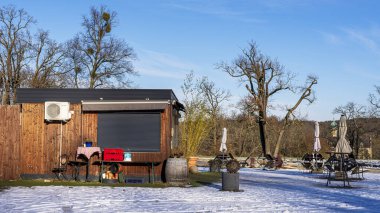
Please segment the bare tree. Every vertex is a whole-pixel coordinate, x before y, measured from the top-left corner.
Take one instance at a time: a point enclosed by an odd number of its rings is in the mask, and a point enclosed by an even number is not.
[[[33,18],[22,9],[17,10],[14,6],[8,6],[0,8],[0,69],[1,75],[2,103],[3,105],[8,104],[12,104],[16,97],[16,88],[20,87],[25,76],[25,68],[27,64],[27,55],[30,45],[30,41],[29,28],[34,22]]]
[[[98,9],[93,7],[91,8],[89,16],[84,16],[82,24],[83,30],[72,40],[68,42],[69,48],[73,51],[67,55],[76,63],[81,63],[73,68],[72,68],[75,72],[76,82],[78,87],[78,78],[85,76],[86,80],[86,84],[89,88],[106,87],[126,87],[131,81],[126,77],[131,74],[135,74],[131,61],[135,55],[133,49],[128,46],[126,42],[111,35],[112,28],[116,27],[116,13],[109,11],[103,6]]]
[[[284,67],[280,65],[278,61],[262,54],[258,49],[255,43],[251,42],[248,49],[243,49],[242,54],[233,61],[231,65],[224,63],[219,64],[218,68],[224,71],[234,78],[238,78],[245,86],[252,97],[253,103],[254,103],[253,110],[256,113],[259,126],[260,136],[263,154],[270,154],[270,150],[269,143],[266,143],[266,132],[265,127],[267,116],[267,111],[270,98],[282,91],[291,89],[291,82],[294,77],[293,74],[284,71]]]
[[[217,139],[217,133],[219,129],[217,120],[220,115],[221,105],[222,102],[228,100],[228,99],[231,95],[229,91],[221,89],[216,87],[214,82],[210,81],[209,81],[207,77],[204,77],[199,84],[199,89],[200,87],[201,92],[205,97],[206,102],[208,106],[211,122],[212,123],[213,141],[214,149],[216,153],[218,152]]]
[[[64,70],[69,73],[69,78],[71,86],[76,88],[85,87],[85,82],[84,80],[86,77],[85,73],[82,71],[86,68],[84,68],[84,64],[80,61],[84,57],[82,51],[79,50],[81,49],[80,44],[79,37],[77,37],[65,43],[64,55],[65,53],[64,66]]]
[[[291,108],[287,109],[287,113],[284,118],[282,122],[282,127],[279,134],[273,156],[276,158],[278,157],[279,151],[282,144],[282,138],[286,128],[290,126],[294,117],[294,112],[299,106],[303,101],[307,101],[308,103],[312,103],[315,99],[315,97],[312,89],[313,85],[317,84],[317,77],[313,76],[309,76],[307,80],[307,84],[305,87],[301,88],[302,93],[297,102]]]
[[[375,86],[376,93],[375,94],[371,93],[369,96],[369,101],[373,108],[373,111],[374,115],[379,115],[380,113],[380,86]]]
[[[32,61],[34,65],[30,73],[29,86],[33,88],[63,87],[65,86],[66,82],[65,74],[62,70],[64,55],[62,46],[53,40],[49,38],[48,32],[46,31],[39,30],[35,37],[35,41],[36,40],[32,46]]]
[[[232,142],[236,144],[239,149],[236,154],[240,156],[244,154],[249,155],[254,152],[258,155],[260,151],[260,145],[259,138],[256,138],[253,136],[258,135],[258,125],[256,121],[257,120],[252,110],[252,97],[248,96],[242,98],[237,105],[240,110],[240,114],[234,116],[237,123],[233,126],[229,127],[234,131],[229,131],[238,136],[230,136],[231,138],[234,137]]]

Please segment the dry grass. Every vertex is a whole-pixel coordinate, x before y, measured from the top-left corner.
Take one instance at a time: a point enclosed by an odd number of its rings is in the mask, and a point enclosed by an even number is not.
[[[161,188],[169,187],[174,186],[166,183],[158,182],[153,183],[133,184],[125,184],[121,183],[115,184],[106,184],[98,182],[83,182],[69,181],[47,180],[16,180],[6,181],[2,180],[4,181],[0,181],[0,193],[4,188],[20,186],[24,187],[43,186],[69,186],[73,187],[78,186],[82,186],[95,187],[99,186],[120,187],[140,187]],[[220,173],[201,172],[194,174],[189,174],[189,181],[190,185],[195,187],[214,183],[220,181],[221,177]]]

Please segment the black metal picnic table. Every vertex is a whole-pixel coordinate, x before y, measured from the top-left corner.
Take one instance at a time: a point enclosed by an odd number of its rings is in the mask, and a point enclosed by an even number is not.
[[[89,165],[88,164],[88,162],[76,160],[74,161],[69,161],[69,165],[73,167],[73,169],[72,176],[75,181],[79,181],[79,177],[80,167],[85,166]],[[86,179],[88,175],[88,170],[86,168]]]
[[[352,153],[338,152],[327,152],[325,153],[330,154],[330,158],[326,161],[325,166],[328,170],[327,185],[331,184],[331,181],[343,181],[343,186],[346,187],[346,182],[348,187],[349,185],[350,187],[350,183],[347,172],[357,166],[356,160],[347,156]],[[334,173],[334,176],[332,176],[332,173]],[[336,175],[339,174],[338,176]]]

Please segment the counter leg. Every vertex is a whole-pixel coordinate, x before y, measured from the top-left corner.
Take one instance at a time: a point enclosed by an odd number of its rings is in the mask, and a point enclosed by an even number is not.
[[[104,171],[102,170],[104,170],[103,166],[104,168],[103,162],[102,160],[100,167],[100,182],[103,183],[103,175]]]
[[[89,169],[89,161],[88,159],[86,166],[86,180],[84,181],[88,182],[89,180],[88,181]]]
[[[156,182],[155,181],[155,179],[154,174],[155,176],[154,169],[154,163],[153,162],[151,163],[152,169],[152,183]]]
[[[74,173],[75,171],[74,177],[75,181],[78,181],[79,173],[79,167],[80,169],[79,165],[75,165],[74,170],[75,170]]]

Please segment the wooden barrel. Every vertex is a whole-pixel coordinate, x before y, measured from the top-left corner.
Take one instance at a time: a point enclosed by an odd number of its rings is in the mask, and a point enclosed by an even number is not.
[[[165,172],[166,182],[171,183],[177,184],[178,183],[186,183],[188,180],[188,169],[187,160],[184,158],[168,158],[167,162],[166,163]]]

